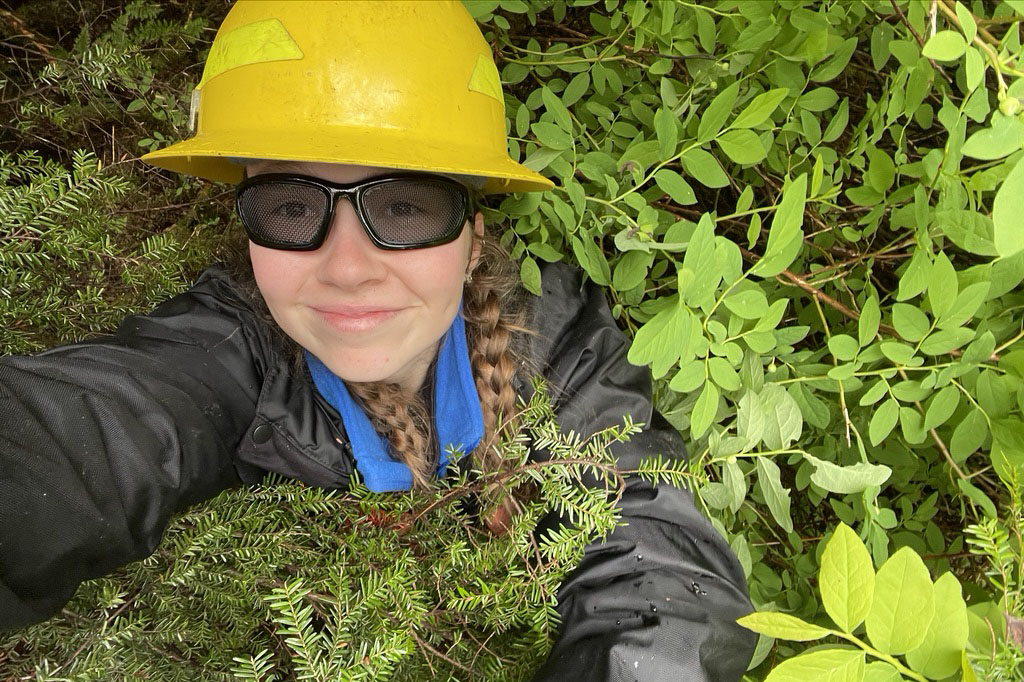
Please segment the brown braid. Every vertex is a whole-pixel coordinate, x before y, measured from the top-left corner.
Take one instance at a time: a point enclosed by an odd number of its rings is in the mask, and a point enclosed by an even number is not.
[[[363,383],[345,382],[349,392],[362,406],[376,431],[387,438],[392,454],[408,466],[412,474],[414,487],[425,489],[429,487],[433,472],[431,424],[426,404],[419,394],[408,395],[397,383],[373,382]]]

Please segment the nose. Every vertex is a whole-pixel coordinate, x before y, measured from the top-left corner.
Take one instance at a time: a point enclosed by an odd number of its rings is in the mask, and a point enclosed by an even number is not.
[[[333,220],[324,243],[319,250],[321,257],[318,275],[322,281],[333,285],[351,288],[370,282],[379,281],[387,275],[382,257],[385,253],[376,247],[370,239],[348,199],[343,197],[338,199]]]

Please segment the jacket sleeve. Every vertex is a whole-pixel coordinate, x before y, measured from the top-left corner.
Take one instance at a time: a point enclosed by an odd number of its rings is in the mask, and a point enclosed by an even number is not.
[[[118,566],[153,552],[172,514],[193,503],[213,496],[238,481],[232,463],[235,447],[252,418],[259,389],[259,327],[244,322],[245,311],[223,275],[206,272],[193,289],[165,303],[148,316],[129,317],[114,336],[50,350],[35,356],[0,358],[0,631],[22,627],[48,618],[70,598],[81,581],[102,575]]]
[[[535,682],[690,682],[739,680],[751,657],[757,636],[735,624],[735,619],[751,611],[743,570],[726,542],[697,510],[690,492],[664,484],[655,486],[631,476],[620,504],[624,525],[617,528],[604,543],[589,546],[579,567],[560,587],[558,610],[562,619],[558,639],[547,661],[535,677]],[[581,291],[577,275],[566,267],[548,267],[543,274],[543,294],[537,319],[540,330],[538,357],[546,358],[546,371],[562,427],[586,433],[621,422],[626,412],[647,427],[615,451],[620,470],[635,469],[640,460],[650,456],[685,457],[680,435],[652,409],[649,370],[627,363],[628,341],[615,325],[601,291],[593,284]]]

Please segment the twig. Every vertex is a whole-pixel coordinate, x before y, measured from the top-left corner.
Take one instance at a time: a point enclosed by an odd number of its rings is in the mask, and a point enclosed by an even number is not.
[[[901,21],[911,32],[921,48],[925,46],[925,41],[922,37],[916,30],[894,0],[890,0],[891,5]],[[941,74],[950,83],[954,82],[952,77],[947,74],[937,63],[934,59],[928,57],[928,60],[935,71]]]
[[[3,17],[12,28],[20,35],[24,37],[36,47],[47,61],[50,65],[56,62],[49,49],[44,43],[40,42],[40,37],[29,29],[25,23],[16,15],[11,11],[0,9],[0,17]]]

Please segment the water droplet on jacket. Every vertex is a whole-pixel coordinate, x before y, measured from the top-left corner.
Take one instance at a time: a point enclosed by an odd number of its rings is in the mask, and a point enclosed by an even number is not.
[[[657,612],[657,610],[658,610],[656,605],[652,603],[651,605],[650,603],[650,610],[653,612]]]
[[[641,554],[638,554],[634,555],[636,560],[638,561],[642,561],[643,560],[643,556]]]
[[[707,592],[703,590],[699,584],[695,581],[691,581],[691,590],[695,595],[702,596],[707,594]]]
[[[621,620],[616,620],[616,625],[621,625]]]

